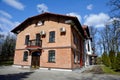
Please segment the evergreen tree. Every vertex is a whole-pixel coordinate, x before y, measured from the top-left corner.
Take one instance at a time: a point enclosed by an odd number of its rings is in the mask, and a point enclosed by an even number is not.
[[[117,53],[116,62],[116,68],[115,66],[116,70],[116,71],[120,71],[120,52]]]
[[[99,66],[102,62],[102,57],[97,57],[97,60],[96,62]]]
[[[115,52],[111,50],[109,53],[109,56],[111,64],[111,68],[114,69],[115,69],[115,64],[116,66],[115,59]]]
[[[8,59],[12,56],[13,58],[15,48],[15,44],[16,40],[14,36],[9,34],[8,34],[5,39],[3,43],[2,48],[1,54],[3,59],[7,58]]]
[[[110,63],[111,65],[110,60],[108,55],[105,51],[102,56],[102,60],[104,65],[107,65],[105,66],[110,67]]]

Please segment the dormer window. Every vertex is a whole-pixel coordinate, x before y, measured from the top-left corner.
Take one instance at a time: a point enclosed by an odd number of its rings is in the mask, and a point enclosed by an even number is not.
[[[44,21],[40,21],[42,20],[38,21],[36,25],[39,26],[40,26],[44,25]]]

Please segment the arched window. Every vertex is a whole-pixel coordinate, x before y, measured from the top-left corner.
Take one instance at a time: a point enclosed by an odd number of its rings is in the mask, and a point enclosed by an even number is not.
[[[48,53],[49,53],[48,56],[48,62],[55,62],[55,50],[49,50]]]
[[[25,51],[23,57],[23,61],[27,61],[28,59],[28,53],[29,52]]]

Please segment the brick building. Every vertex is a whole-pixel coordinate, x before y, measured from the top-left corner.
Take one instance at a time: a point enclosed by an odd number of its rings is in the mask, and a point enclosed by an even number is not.
[[[14,65],[20,67],[33,67],[43,69],[65,69],[70,70],[84,66],[85,61],[84,58],[84,42],[85,38],[84,34],[84,30],[83,30],[81,25],[77,18],[77,17],[68,16],[64,15],[57,14],[45,12],[45,13],[31,17],[22,22],[22,23],[12,30],[13,33],[17,34],[16,48],[15,50],[14,61]]]

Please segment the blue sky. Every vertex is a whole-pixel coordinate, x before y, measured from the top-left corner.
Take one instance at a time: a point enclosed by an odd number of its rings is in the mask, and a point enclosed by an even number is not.
[[[7,33],[9,32],[19,24],[25,20],[27,18],[36,15],[40,14],[42,10],[49,12],[61,14],[75,16],[77,16],[79,20],[82,25],[85,24],[99,28],[100,27],[104,27],[105,22],[109,20],[110,18],[109,13],[110,9],[109,8],[106,4],[109,0],[0,0],[0,28],[0,33]]]

